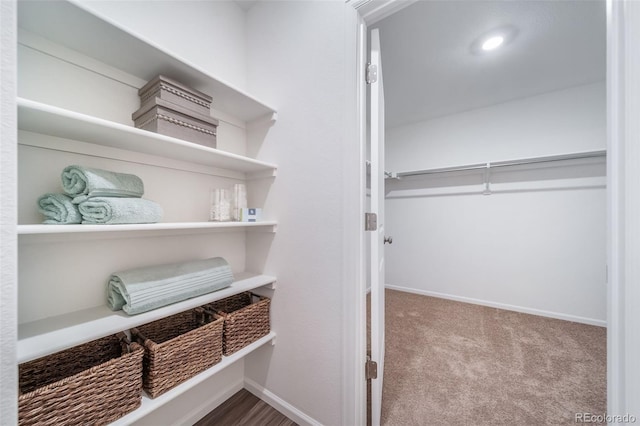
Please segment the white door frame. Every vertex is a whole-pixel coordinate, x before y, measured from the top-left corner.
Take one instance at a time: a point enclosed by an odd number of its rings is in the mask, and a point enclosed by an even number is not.
[[[607,254],[608,269],[607,274],[608,295],[607,300],[607,412],[611,415],[633,414],[640,419],[640,352],[640,334],[636,331],[640,324],[640,239],[640,123],[640,17],[640,3],[633,0],[607,0],[607,209],[608,213],[607,226],[608,241]],[[411,4],[416,0],[345,0],[359,13],[361,23],[371,24]],[[366,59],[358,52],[358,88],[365,87],[364,70]],[[356,386],[356,411],[367,404],[359,382]],[[363,121],[362,100],[364,94],[359,91],[358,118]],[[358,331],[366,329],[366,320],[362,315],[357,325]],[[366,47],[366,31],[359,31],[358,36],[358,47],[364,42],[359,38],[364,37]],[[361,133],[360,140],[361,147],[366,141]],[[362,129],[365,123],[360,122],[358,128]]]
[[[372,29],[370,39],[371,45],[368,49],[371,67],[377,67],[377,78],[369,82],[369,133],[370,177],[370,207],[368,211],[377,216],[376,228],[367,230],[369,245],[368,251],[370,282],[370,308],[369,312],[370,332],[370,358],[377,366],[376,378],[371,378],[371,425],[379,426],[381,419],[382,396],[384,373],[385,335],[385,280],[384,247],[385,220],[384,209],[385,200],[384,183],[384,139],[385,141],[383,67],[378,29]]]
[[[608,266],[607,321],[607,412],[611,415],[633,414],[640,419],[640,338],[637,328],[640,324],[640,145],[640,63],[640,4],[632,0],[607,0],[607,210],[608,214],[607,225],[608,236],[607,259]],[[612,424],[622,423],[613,420]]]
[[[348,26],[356,22],[355,34],[356,40],[356,94],[357,137],[359,153],[359,194],[357,198],[359,205],[358,213],[359,217],[357,232],[347,234],[354,239],[345,242],[345,262],[348,264],[356,259],[348,248],[357,245],[357,278],[354,290],[356,294],[350,293],[346,295],[346,300],[354,300],[355,304],[345,307],[346,318],[354,318],[355,330],[345,332],[345,358],[343,364],[345,372],[343,386],[344,391],[343,412],[343,425],[365,425],[367,421],[366,404],[367,398],[364,368],[366,357],[366,295],[365,248],[364,214],[366,207],[366,154],[367,132],[366,112],[367,106],[367,87],[365,79],[368,46],[367,45],[367,25],[377,21],[409,5],[418,0],[345,0],[347,4],[353,7],[357,13],[357,20],[347,20]],[[353,212],[353,206],[348,206],[344,209],[347,215]],[[348,37],[352,34],[353,28],[347,28]],[[353,75],[348,75],[347,79],[352,81]],[[344,282],[355,282],[346,278]],[[354,164],[349,163],[349,168]]]

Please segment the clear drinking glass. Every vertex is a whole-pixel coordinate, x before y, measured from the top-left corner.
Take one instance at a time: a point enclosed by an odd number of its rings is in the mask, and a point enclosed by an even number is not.
[[[210,221],[231,221],[231,197],[229,189],[212,189],[211,192],[210,215]]]
[[[231,212],[231,221],[241,221],[241,212],[243,208],[247,208],[247,199],[246,186],[243,184],[234,184],[232,189]]]

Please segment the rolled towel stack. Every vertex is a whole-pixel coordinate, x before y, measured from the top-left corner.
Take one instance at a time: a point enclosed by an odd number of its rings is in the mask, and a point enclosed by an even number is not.
[[[77,204],[72,203],[72,198],[65,194],[49,193],[41,196],[38,200],[39,211],[45,216],[44,224],[78,224],[82,222],[82,217]]]
[[[154,223],[161,220],[163,212],[162,208],[155,202],[141,198],[144,193],[143,181],[136,175],[72,165],[64,169],[61,176],[63,189],[66,194],[46,194],[39,198],[38,203],[40,212],[44,214],[46,219],[43,223],[49,224],[53,223],[60,224],[80,223],[87,224],[127,224]]]
[[[82,224],[120,224],[143,223],[154,223],[159,221],[162,217],[162,210],[158,204],[152,201],[140,198],[125,198],[103,197],[97,197],[88,199],[79,204],[79,211],[82,216]]]
[[[159,265],[134,269],[115,273],[109,278],[107,303],[111,310],[122,310],[131,315],[137,314],[225,288],[232,284],[233,276],[230,266],[224,258],[217,257],[208,259],[170,264]]]
[[[137,176],[132,174],[118,173],[99,169],[87,168],[75,165],[71,165],[64,169],[61,176],[63,189],[69,195],[74,197],[73,202],[78,204],[90,198],[97,197],[131,197],[140,198],[144,193],[144,186],[142,180]]]

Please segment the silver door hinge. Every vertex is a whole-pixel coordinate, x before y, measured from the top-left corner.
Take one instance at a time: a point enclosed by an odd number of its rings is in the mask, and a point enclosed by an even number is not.
[[[366,83],[368,84],[372,84],[377,82],[378,76],[378,70],[376,65],[372,64],[367,64],[366,75]]]
[[[365,379],[368,380],[373,379],[377,379],[377,364],[376,362],[371,360],[368,356],[365,365]]]
[[[365,231],[375,231],[378,229],[377,224],[377,214],[375,213],[365,213]]]

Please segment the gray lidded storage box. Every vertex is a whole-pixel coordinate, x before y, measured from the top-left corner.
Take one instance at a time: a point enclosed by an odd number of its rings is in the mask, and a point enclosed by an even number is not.
[[[213,148],[216,148],[216,138],[218,121],[210,116],[199,114],[191,110],[156,97],[148,100],[139,110],[132,114],[132,118],[135,124],[135,127],[192,142]]]
[[[150,100],[156,97],[189,109],[204,115],[209,115],[212,99],[212,97],[208,95],[161,75],[151,80],[141,88],[138,91],[141,106],[145,105]]]

